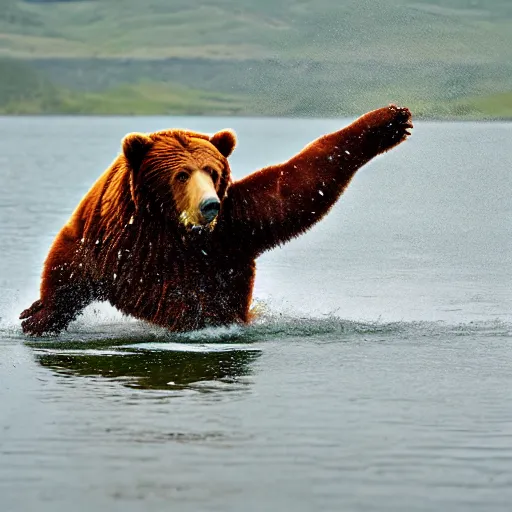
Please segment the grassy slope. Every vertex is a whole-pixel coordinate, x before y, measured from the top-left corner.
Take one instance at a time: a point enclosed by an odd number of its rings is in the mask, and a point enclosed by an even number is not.
[[[512,91],[512,2],[508,0],[291,0],[144,0],[110,0],[59,2],[0,0],[0,54],[30,61],[51,57],[76,61],[93,57],[100,59],[160,59],[174,57],[222,61],[224,72],[207,82],[199,72],[197,82],[191,84],[179,73],[162,79],[164,83],[150,84],[146,81],[159,74],[158,64],[147,74],[137,71],[102,90],[77,92],[72,83],[59,87],[47,84],[52,100],[44,99],[36,109],[33,97],[4,101],[0,95],[0,110],[21,111],[26,110],[103,113],[132,113],[203,112],[296,115],[337,115],[356,112],[392,100],[406,102],[425,115],[436,116],[498,117],[510,114],[507,92]],[[105,74],[100,65],[97,74]]]
[[[100,92],[79,92],[56,86],[51,82],[21,63],[8,60],[0,60],[0,114],[39,114],[44,113],[67,114],[75,113],[82,114],[122,114],[133,115],[138,114],[159,115],[163,114],[182,115],[188,114],[235,115],[239,113],[242,107],[242,102],[238,97],[185,88],[181,85],[146,83],[123,85]]]

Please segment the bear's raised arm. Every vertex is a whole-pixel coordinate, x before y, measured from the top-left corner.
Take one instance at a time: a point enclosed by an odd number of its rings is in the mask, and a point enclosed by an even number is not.
[[[406,139],[409,134],[408,129],[412,128],[410,111],[406,108],[399,108],[392,105],[367,113],[342,130],[323,136],[305,147],[302,151],[285,163],[264,168],[231,185],[222,207],[220,222],[240,248],[252,256],[256,256],[299,235],[318,221],[328,212],[347,186],[358,169],[374,157],[394,147]]]

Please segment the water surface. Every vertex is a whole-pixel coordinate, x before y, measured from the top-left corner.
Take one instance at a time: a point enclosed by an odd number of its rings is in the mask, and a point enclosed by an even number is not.
[[[329,216],[306,235],[259,258],[255,295],[262,316],[248,328],[230,327],[177,335],[123,317],[109,306],[94,304],[61,337],[27,340],[20,332],[17,314],[36,298],[41,266],[51,241],[85,192],[116,155],[124,133],[182,127],[209,132],[232,126],[238,133],[240,144],[232,158],[233,171],[238,178],[261,166],[286,159],[312,139],[348,121],[191,118],[0,118],[0,290],[0,508],[1,512],[42,511],[284,510],[427,511],[508,510],[512,499],[512,172],[512,124],[417,123],[411,140],[363,168]]]

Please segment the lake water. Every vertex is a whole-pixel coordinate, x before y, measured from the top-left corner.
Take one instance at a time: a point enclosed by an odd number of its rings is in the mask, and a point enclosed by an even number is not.
[[[232,126],[239,134],[239,146],[232,158],[233,173],[240,177],[263,165],[286,159],[312,139],[349,122],[345,120],[291,120],[202,118],[25,118],[0,118],[0,508],[1,512],[50,511],[341,511],[506,511],[512,500],[512,124],[417,123],[410,141],[363,167],[330,215],[302,238],[259,258],[255,296],[263,314],[254,325],[175,335],[125,318],[107,305],[94,305],[60,337],[29,340],[20,333],[18,313],[37,298],[41,265],[51,242],[82,196],[118,153],[121,138],[128,132],[183,127],[209,132]]]

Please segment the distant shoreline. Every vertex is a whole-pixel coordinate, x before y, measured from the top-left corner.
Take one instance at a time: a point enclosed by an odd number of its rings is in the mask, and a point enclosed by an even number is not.
[[[20,115],[181,116],[220,116],[309,119],[320,118],[354,118],[368,111],[390,103],[408,106],[416,119],[435,121],[512,121],[512,64],[501,67],[494,63],[467,66],[426,63],[417,66],[363,61],[356,64],[346,62],[330,65],[324,62],[259,60],[231,61],[213,61],[205,59],[170,59],[160,62],[149,60],[42,59],[28,60],[0,59],[0,115]]]

